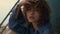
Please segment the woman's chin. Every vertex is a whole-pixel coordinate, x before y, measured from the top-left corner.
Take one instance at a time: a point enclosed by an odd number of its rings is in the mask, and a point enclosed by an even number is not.
[[[29,22],[36,22],[33,20],[29,20]]]

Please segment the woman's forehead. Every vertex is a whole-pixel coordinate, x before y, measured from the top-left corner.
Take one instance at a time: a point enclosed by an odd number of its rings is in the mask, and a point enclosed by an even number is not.
[[[38,3],[36,2],[40,0],[21,0],[20,3],[25,4],[23,3],[28,3],[32,2],[36,3]]]
[[[38,0],[24,0],[23,2],[23,0],[20,2],[20,6],[24,5],[27,6],[35,6],[39,4],[39,2],[35,2]]]
[[[27,9],[29,9],[32,10],[30,9],[35,10],[39,10],[41,8],[32,6],[26,6],[22,5],[21,8],[22,10]]]
[[[28,2],[31,0],[24,0],[20,1],[20,3],[21,7],[23,5],[31,5],[31,2]]]

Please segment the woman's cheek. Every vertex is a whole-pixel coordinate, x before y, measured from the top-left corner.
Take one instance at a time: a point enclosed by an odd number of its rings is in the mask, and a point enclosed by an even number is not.
[[[34,17],[35,17],[35,20],[39,20],[39,13],[36,13]]]

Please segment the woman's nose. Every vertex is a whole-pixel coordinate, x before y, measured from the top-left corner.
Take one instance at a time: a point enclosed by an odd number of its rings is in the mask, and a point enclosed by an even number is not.
[[[34,15],[34,13],[35,12],[31,11],[31,15]]]

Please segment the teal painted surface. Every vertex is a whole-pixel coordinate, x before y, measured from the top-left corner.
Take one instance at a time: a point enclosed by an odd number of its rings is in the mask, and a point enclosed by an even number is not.
[[[60,34],[60,0],[47,0],[48,3],[51,8],[51,20],[50,20],[53,26],[55,26],[59,27],[58,32],[58,34]]]
[[[60,0],[47,0],[49,5],[51,8],[51,21],[53,25],[55,25],[60,26]]]

